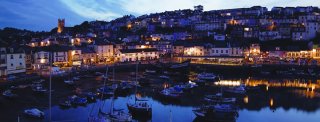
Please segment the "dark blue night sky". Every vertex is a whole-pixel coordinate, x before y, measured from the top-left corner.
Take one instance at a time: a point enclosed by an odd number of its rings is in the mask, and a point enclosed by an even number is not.
[[[11,27],[40,31],[44,30],[48,31],[57,26],[57,18],[65,18],[67,27],[82,23],[83,21],[102,20],[109,20],[129,14],[132,14],[136,16],[156,12],[162,12],[167,10],[186,9],[191,8],[195,5],[204,4],[205,10],[222,9],[231,8],[248,7],[256,5],[265,6],[269,8],[269,9],[274,6],[319,6],[320,4],[319,0],[267,0],[263,1],[259,0],[186,0],[0,0],[0,5],[1,9],[0,14],[0,28]]]

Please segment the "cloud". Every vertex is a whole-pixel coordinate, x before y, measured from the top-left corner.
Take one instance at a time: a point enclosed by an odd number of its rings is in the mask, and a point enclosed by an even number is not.
[[[57,26],[57,19],[60,18],[65,18],[66,20],[66,25],[69,26],[73,25],[78,24],[85,20],[86,19],[81,17],[75,14],[71,11],[63,4],[58,1],[54,0],[53,1],[45,0],[1,0],[0,3],[0,9],[1,7],[0,16],[0,28],[7,27],[14,27],[18,28],[34,30],[39,31],[45,30],[47,31]]]
[[[122,16],[121,11],[122,11],[121,9],[117,9],[117,5],[119,7],[118,3],[116,1],[110,0],[60,0],[60,2],[64,3],[69,9],[80,16],[90,19],[105,20],[109,20]]]
[[[84,21],[101,20],[111,20],[124,15],[132,14],[138,16],[144,14],[149,14],[151,13],[168,11],[180,9],[192,9],[196,5],[203,5],[205,10],[227,9],[232,8],[249,7],[257,5],[269,7],[269,9],[275,6],[320,6],[319,0],[245,0],[0,0],[0,28],[7,27],[14,27],[35,30],[49,30],[57,26],[57,18],[66,18],[66,26],[72,26],[76,24],[79,24]]]

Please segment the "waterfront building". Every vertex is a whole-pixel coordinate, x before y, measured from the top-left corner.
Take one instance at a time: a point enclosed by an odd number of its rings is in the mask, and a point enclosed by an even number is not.
[[[32,70],[33,66],[32,68],[32,65],[34,61],[33,54],[34,52],[32,48],[28,46],[23,46],[21,47],[25,53],[25,59],[26,69],[28,70]]]
[[[114,48],[113,44],[109,43],[107,39],[96,39],[95,41],[94,39],[93,47],[94,45],[94,50],[97,54],[98,62],[108,62],[113,60],[114,56]]]
[[[87,48],[81,48],[81,51],[82,55],[81,55],[83,62],[82,60],[82,64],[87,65],[95,64],[97,60],[97,56],[95,51],[93,49]]]
[[[13,74],[24,73],[26,72],[25,55],[24,51],[20,48],[16,48],[10,47],[7,49],[7,56],[6,54],[7,58],[6,56],[7,62],[6,60],[7,64],[7,75]]]
[[[49,68],[47,67],[49,64],[49,53],[51,52],[43,50],[39,49],[41,50],[37,50],[34,54],[34,58],[33,69],[36,70]]]
[[[154,60],[159,58],[159,51],[155,48],[147,48],[145,49],[123,49],[119,50],[117,57],[117,61],[122,62],[127,62],[138,61],[136,60],[140,61],[143,61]]]
[[[71,66],[81,66],[82,62],[82,53],[81,49],[73,47],[72,49],[68,50],[68,64]]]
[[[68,51],[69,51],[69,47],[55,47],[53,51],[52,50],[53,56],[53,65],[60,67],[64,67],[69,66],[68,60],[69,56]]]

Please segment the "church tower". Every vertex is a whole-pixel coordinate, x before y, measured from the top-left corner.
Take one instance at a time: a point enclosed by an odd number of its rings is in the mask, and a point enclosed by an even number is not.
[[[58,26],[57,33],[61,33],[63,30],[65,26],[65,19],[58,19]]]

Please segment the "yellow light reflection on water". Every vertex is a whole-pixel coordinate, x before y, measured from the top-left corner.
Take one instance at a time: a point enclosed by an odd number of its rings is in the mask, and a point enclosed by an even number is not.
[[[246,102],[246,105],[249,101],[249,97],[247,96],[245,96],[243,100],[245,104]]]
[[[274,101],[272,97],[270,100],[270,106],[271,108],[274,104]]]
[[[163,86],[163,88],[168,88],[169,86],[169,84],[168,83],[164,83]]]
[[[136,93],[136,98],[141,98],[143,96],[139,93]]]

